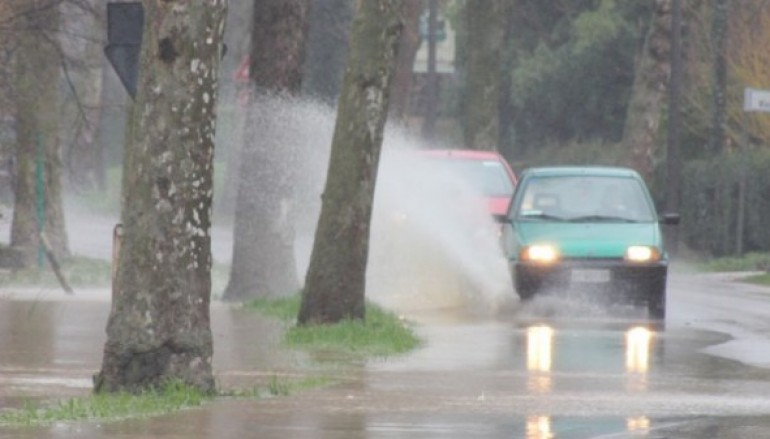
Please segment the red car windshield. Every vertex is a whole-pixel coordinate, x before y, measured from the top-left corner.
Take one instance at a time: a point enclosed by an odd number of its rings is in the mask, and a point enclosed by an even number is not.
[[[431,168],[437,173],[446,174],[451,177],[460,178],[467,184],[482,195],[488,197],[509,197],[513,194],[514,187],[510,177],[505,169],[503,164],[496,160],[461,159],[455,158],[432,158],[428,159],[432,162]]]

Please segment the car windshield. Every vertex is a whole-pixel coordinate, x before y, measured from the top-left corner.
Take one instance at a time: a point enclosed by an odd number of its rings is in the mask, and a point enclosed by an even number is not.
[[[469,185],[481,194],[488,197],[509,197],[513,194],[514,187],[512,182],[502,163],[496,160],[482,160],[449,158],[431,158],[431,167],[434,171],[462,179],[464,183]]]
[[[633,178],[610,176],[544,176],[529,179],[516,209],[516,217],[519,219],[579,222],[649,222],[655,220],[655,215],[641,182]]]

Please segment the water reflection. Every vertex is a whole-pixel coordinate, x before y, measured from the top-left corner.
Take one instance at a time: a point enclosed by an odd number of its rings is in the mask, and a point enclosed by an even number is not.
[[[634,327],[627,331],[625,335],[626,343],[626,371],[630,373],[648,373],[650,358],[650,350],[652,338],[652,332],[646,328],[642,327]]]
[[[631,433],[638,432],[644,432],[649,430],[650,426],[650,419],[645,416],[638,416],[636,417],[631,417],[627,418],[626,423],[626,427],[627,431]]]
[[[549,325],[537,324],[526,328],[526,352],[527,384],[529,391],[541,394],[550,394],[554,387],[554,373],[567,371],[594,372],[610,367],[619,373],[624,373],[626,378],[626,387],[627,391],[644,392],[648,390],[648,377],[651,365],[655,333],[644,326],[634,326],[622,332],[614,331],[560,331]],[[560,418],[556,420],[546,413],[534,413],[526,417],[525,434],[526,439],[551,439],[560,437],[563,430],[571,428],[580,423],[572,419]],[[650,430],[651,420],[646,415],[636,415],[625,418],[616,418],[608,421],[604,426],[609,431],[642,434]]]
[[[625,333],[626,347],[625,357],[626,359],[627,387],[628,391],[639,392],[648,390],[648,375],[650,364],[650,354],[653,338],[653,333],[648,329],[644,327],[633,327]]]
[[[529,416],[526,421],[526,439],[551,439],[555,437],[552,431],[551,420],[551,416]]]
[[[530,373],[528,381],[528,388],[532,391],[543,393],[550,392],[552,385],[552,381],[551,377],[553,342],[554,332],[552,328],[548,326],[543,325],[541,326],[534,326],[527,328],[527,368]]]

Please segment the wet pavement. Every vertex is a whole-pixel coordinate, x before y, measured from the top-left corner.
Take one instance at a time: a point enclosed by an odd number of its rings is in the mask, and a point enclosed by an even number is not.
[[[499,316],[462,315],[457,309],[412,312],[404,311],[426,344],[407,356],[356,363],[326,363],[279,347],[281,325],[218,302],[212,305],[212,323],[215,340],[214,370],[221,388],[250,388],[275,376],[325,375],[333,377],[337,384],[288,396],[254,400],[218,400],[199,408],[159,417],[107,423],[65,423],[33,429],[0,429],[0,438],[243,438],[594,438],[598,437],[697,438],[770,437],[770,370],[763,367],[764,337],[770,327],[768,290],[734,283],[731,278],[687,275],[672,278],[667,327],[650,330],[644,319],[581,301],[542,300],[525,307],[514,306]],[[109,307],[107,290],[83,290],[71,298],[54,289],[0,293],[0,408],[20,407],[25,401],[88,395],[92,376],[99,368]]]

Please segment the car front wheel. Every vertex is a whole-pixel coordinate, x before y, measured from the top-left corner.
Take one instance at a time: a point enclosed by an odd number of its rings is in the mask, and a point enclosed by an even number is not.
[[[648,317],[653,320],[665,320],[666,316],[666,289],[665,284],[652,289],[648,292],[647,303]]]
[[[519,298],[523,301],[531,300],[536,293],[540,286],[540,280],[524,273],[518,272],[514,277],[514,286]]]

